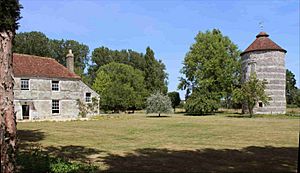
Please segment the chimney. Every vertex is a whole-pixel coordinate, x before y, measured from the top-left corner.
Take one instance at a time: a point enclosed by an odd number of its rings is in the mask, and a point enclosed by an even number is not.
[[[69,52],[66,56],[66,66],[70,71],[74,73],[74,56],[71,49],[69,49]]]

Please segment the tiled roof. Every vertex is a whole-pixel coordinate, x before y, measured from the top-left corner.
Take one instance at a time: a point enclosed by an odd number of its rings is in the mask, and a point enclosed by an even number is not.
[[[246,53],[254,51],[267,50],[275,50],[282,51],[286,53],[287,51],[282,48],[270,39],[268,37],[269,35],[265,32],[261,32],[256,36],[256,40],[243,52],[240,54],[242,55]]]
[[[70,71],[64,66],[59,63],[55,60],[51,58],[35,56],[33,55],[20,54],[14,53],[13,56],[13,66],[14,76],[17,77],[36,77],[57,78],[79,79],[80,79],[80,77],[74,73]]]

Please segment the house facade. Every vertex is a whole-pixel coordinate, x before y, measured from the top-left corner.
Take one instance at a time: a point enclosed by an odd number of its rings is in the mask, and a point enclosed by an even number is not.
[[[241,55],[242,61],[242,65],[243,81],[247,81],[251,73],[256,73],[258,79],[267,81],[266,88],[265,92],[271,99],[267,105],[263,104],[262,102],[258,102],[254,109],[254,113],[259,114],[286,114],[286,97],[285,93],[286,87],[286,76],[285,59],[285,55],[287,51],[282,48],[270,39],[268,34],[264,32],[260,32],[256,37],[254,41]],[[243,112],[248,112],[247,108],[243,105]]]
[[[74,73],[74,57],[71,50],[67,56],[67,68],[60,64],[55,59],[43,57],[21,54],[13,54],[13,61],[14,79],[15,83],[14,88],[14,101],[17,120],[22,120],[29,119],[27,120],[50,119],[74,119],[79,117],[79,112],[78,99],[83,103],[88,104],[92,103],[93,98],[100,99],[99,95],[85,84],[82,82],[80,77]],[[92,114],[88,114],[90,117]],[[99,108],[95,110],[99,110]]]

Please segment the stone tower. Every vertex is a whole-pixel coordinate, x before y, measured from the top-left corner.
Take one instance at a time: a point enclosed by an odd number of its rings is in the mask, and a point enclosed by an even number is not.
[[[257,76],[260,80],[266,79],[268,83],[266,87],[266,92],[268,96],[272,98],[268,105],[264,105],[264,104],[260,102],[256,105],[254,109],[254,113],[259,114],[286,114],[286,99],[285,95],[286,85],[285,54],[287,51],[282,48],[270,39],[268,34],[264,32],[260,32],[256,37],[256,40],[241,54],[242,62],[242,71],[243,75],[242,80],[245,81],[249,78],[251,72],[255,72]],[[248,111],[243,108],[246,113]]]

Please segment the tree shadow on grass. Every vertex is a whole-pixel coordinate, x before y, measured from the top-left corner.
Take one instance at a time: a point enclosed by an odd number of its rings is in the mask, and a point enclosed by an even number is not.
[[[129,153],[121,156],[112,154],[105,158],[104,161],[109,167],[108,172],[296,172],[298,148],[288,147],[273,147],[269,146],[263,147],[251,146],[240,150],[230,149],[204,149],[193,151],[184,150],[179,151],[164,149],[146,148],[137,150],[133,153]]]
[[[150,118],[168,118],[172,116],[162,115],[161,116],[155,115],[150,115],[145,117]]]
[[[215,113],[206,113],[202,114],[196,113],[184,113],[184,116],[213,116],[217,114]]]
[[[26,173],[29,172],[34,173],[53,172],[55,170],[59,172],[65,169],[71,172],[98,172],[95,167],[91,165],[93,158],[90,157],[93,155],[99,155],[102,151],[93,148],[89,148],[84,146],[71,145],[61,146],[41,146],[38,142],[44,139],[45,135],[43,131],[37,130],[18,130],[18,136],[19,140],[18,144],[17,161],[16,159],[18,172],[22,172]],[[74,161],[80,164],[73,164]]]
[[[17,132],[18,138],[20,143],[33,142],[37,142],[42,140],[46,137],[45,136],[44,132],[43,132],[38,129],[39,130],[17,130]]]
[[[255,116],[251,117],[250,115],[246,114],[241,114],[239,115],[228,115],[225,117],[234,118],[255,118]]]

